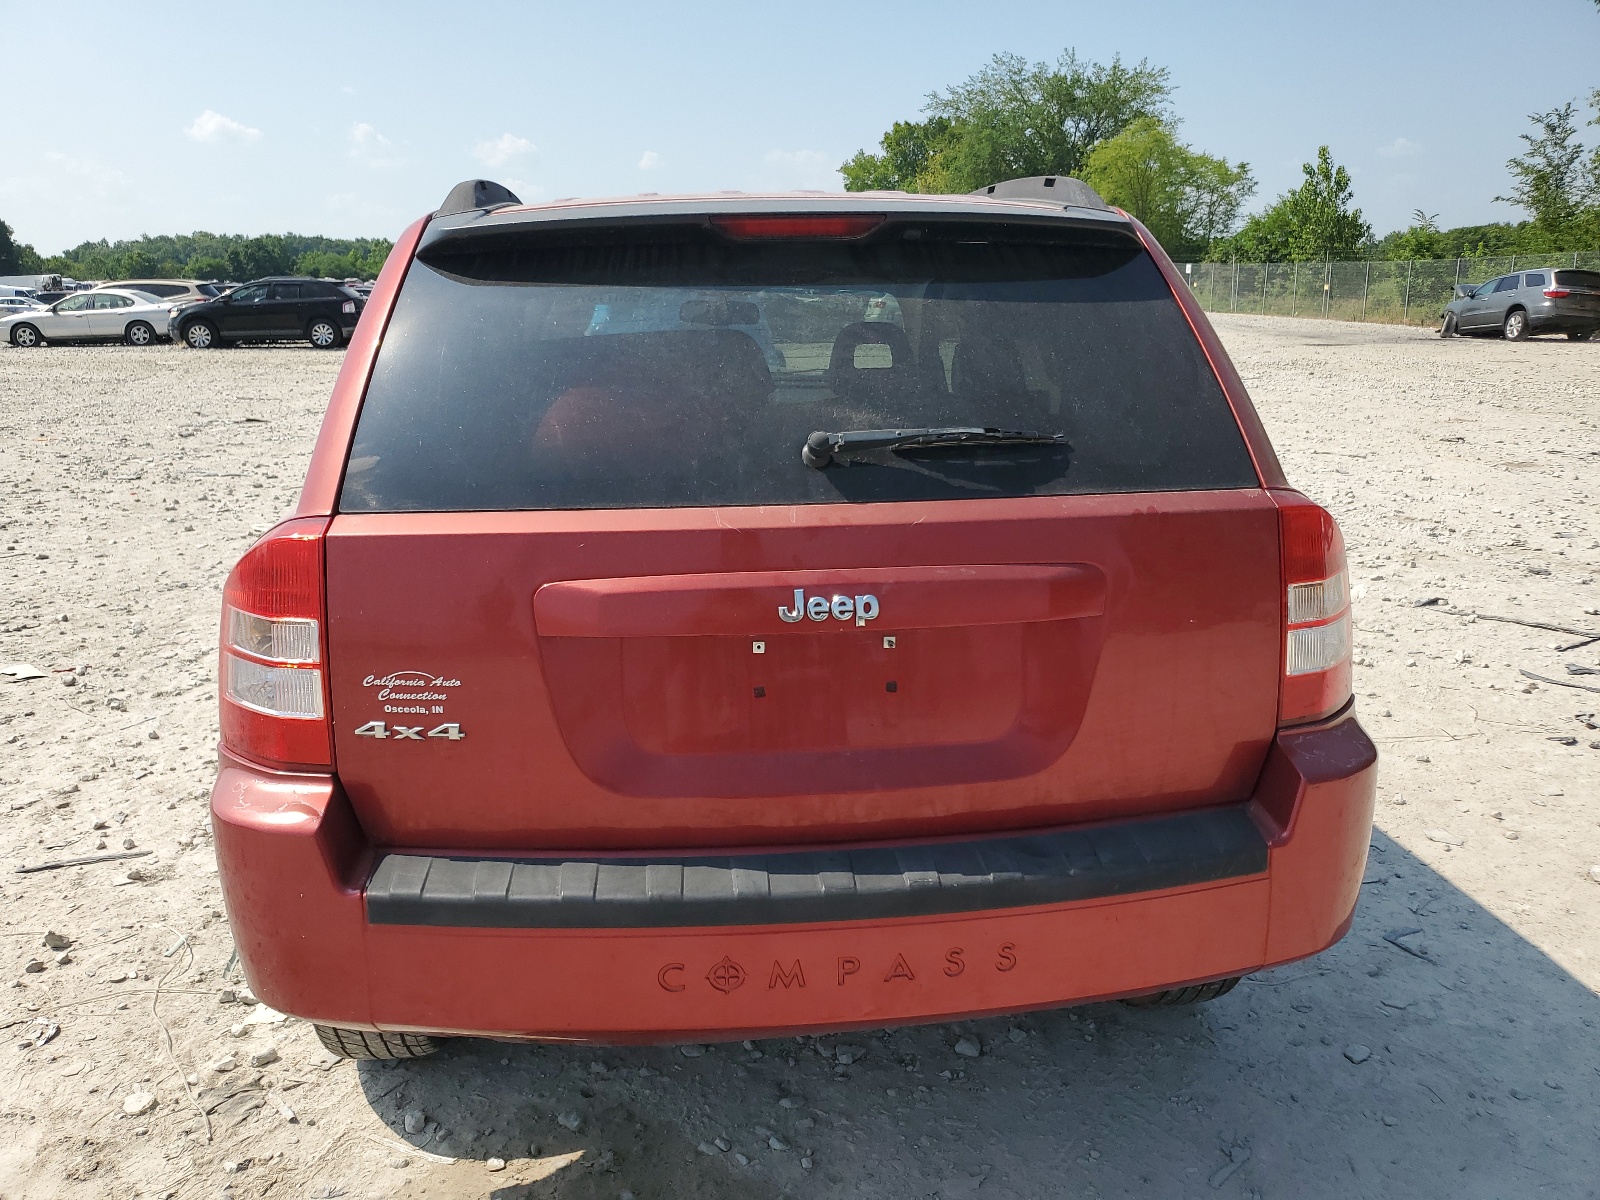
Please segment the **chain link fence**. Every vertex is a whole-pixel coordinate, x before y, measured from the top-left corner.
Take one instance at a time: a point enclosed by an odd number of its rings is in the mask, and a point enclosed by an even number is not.
[[[1210,262],[1177,264],[1205,310],[1435,325],[1460,284],[1475,285],[1513,270],[1564,267],[1600,270],[1600,253],[1569,252],[1564,254],[1475,257],[1442,260],[1275,263]]]

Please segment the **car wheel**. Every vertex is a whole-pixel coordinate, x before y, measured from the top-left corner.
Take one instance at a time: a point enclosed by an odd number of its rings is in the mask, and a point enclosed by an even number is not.
[[[1167,1007],[1206,1002],[1220,997],[1232,991],[1241,980],[1238,976],[1205,984],[1165,990],[1125,1000],[1125,1004],[1136,1007]]]
[[[1590,330],[1578,332],[1568,332],[1567,335],[1568,340],[1578,342],[1588,342],[1593,336],[1595,331]]]
[[[1526,312],[1520,309],[1513,309],[1506,315],[1503,325],[1503,337],[1509,341],[1519,341],[1526,340],[1529,334],[1528,322]]]
[[[1452,338],[1457,336],[1457,318],[1455,313],[1446,313],[1440,330],[1440,338]]]
[[[341,344],[342,334],[338,324],[326,318],[314,318],[308,327],[306,336],[313,348],[324,349],[336,348]]]
[[[28,324],[21,324],[13,327],[11,334],[12,344],[20,348],[31,348],[39,346],[43,339],[36,327]]]
[[[208,321],[200,320],[187,325],[182,331],[183,339],[188,346],[195,349],[216,348],[220,343],[216,327]]]
[[[318,1024],[313,1027],[321,1044],[330,1052],[343,1058],[355,1060],[388,1060],[421,1058],[435,1053],[438,1048],[437,1041],[426,1035],[413,1033],[379,1032],[356,1030]]]
[[[143,321],[135,321],[126,328],[124,336],[125,344],[142,347],[151,345],[155,339],[155,331],[151,325]]]

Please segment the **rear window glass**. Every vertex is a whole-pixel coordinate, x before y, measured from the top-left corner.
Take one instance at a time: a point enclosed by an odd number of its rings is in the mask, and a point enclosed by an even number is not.
[[[890,225],[863,242],[734,241],[704,227],[521,234],[480,249],[425,248],[408,273],[379,352],[355,435],[340,503],[344,511],[444,511],[801,504],[1251,487],[1258,483],[1240,432],[1204,354],[1152,258],[1132,240],[1029,226]],[[816,470],[801,461],[801,447],[812,432],[984,427],[1064,436],[1064,444],[878,450]]]
[[[1557,286],[1574,287],[1588,289],[1600,290],[1600,272],[1595,272],[1580,270],[1559,270],[1554,273]]]

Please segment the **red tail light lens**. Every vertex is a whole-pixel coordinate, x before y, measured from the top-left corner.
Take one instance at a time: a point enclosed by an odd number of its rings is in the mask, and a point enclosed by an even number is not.
[[[849,239],[863,236],[880,226],[884,219],[880,214],[859,215],[787,216],[728,216],[711,218],[711,225],[731,237],[742,239]]]
[[[1280,538],[1284,603],[1285,654],[1280,693],[1280,725],[1313,721],[1339,710],[1351,697],[1351,628],[1346,561],[1342,536],[1331,515],[1296,492],[1273,492],[1280,513]]]
[[[319,770],[332,768],[331,744],[322,649],[324,627],[323,538],[328,522],[325,517],[289,520],[270,531],[239,560],[225,585],[222,617],[219,700],[222,743],[229,751],[270,766]]]
[[[1557,287],[1552,287],[1544,290],[1543,295],[1548,298],[1567,298],[1570,294],[1569,289]]]

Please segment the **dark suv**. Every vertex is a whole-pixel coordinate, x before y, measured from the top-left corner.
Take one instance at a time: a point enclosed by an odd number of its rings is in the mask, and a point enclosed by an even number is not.
[[[1346,556],[1334,517],[1289,486],[1245,389],[1191,292],[1148,230],[1074,180],[1053,177],[1000,184],[980,195],[723,195],[523,206],[502,186],[470,180],[398,239],[343,363],[296,511],[246,552],[227,580],[221,629],[221,758],[211,804],[220,876],[240,959],[257,997],[316,1026],[325,1046],[352,1058],[421,1056],[439,1035],[608,1042],[708,1041],[952,1019],[1121,997],[1164,1006],[1220,997],[1248,973],[1318,953],[1349,929],[1369,845],[1377,753],[1353,714]]]
[[[1544,268],[1496,277],[1474,288],[1467,284],[1457,288],[1457,298],[1445,309],[1440,334],[1447,338],[1462,334],[1501,334],[1506,340],[1521,341],[1533,334],[1565,333],[1570,340],[1588,341],[1600,327],[1600,273],[1585,270]]]
[[[196,349],[212,348],[225,343],[308,340],[314,348],[325,349],[340,347],[353,331],[366,300],[353,291],[335,283],[304,277],[273,277],[249,282],[214,300],[186,306],[173,317],[171,336]]]

